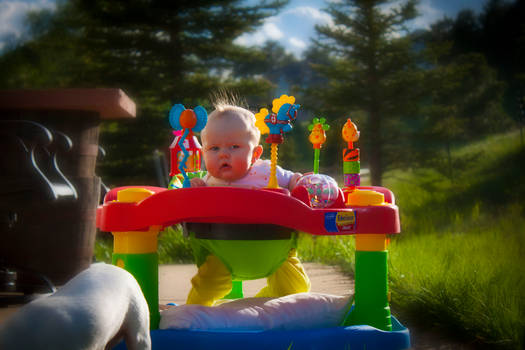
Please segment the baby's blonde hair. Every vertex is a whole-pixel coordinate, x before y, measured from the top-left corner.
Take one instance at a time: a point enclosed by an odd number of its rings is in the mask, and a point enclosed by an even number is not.
[[[247,131],[251,136],[254,141],[254,146],[259,144],[261,134],[259,129],[255,125],[255,115],[247,109],[238,105],[243,105],[243,104],[236,95],[223,90],[217,92],[213,95],[214,103],[213,103],[215,110],[208,115],[208,123],[218,120],[230,118],[236,118],[244,123],[246,126]],[[201,133],[201,138],[205,137],[206,131],[206,126]]]

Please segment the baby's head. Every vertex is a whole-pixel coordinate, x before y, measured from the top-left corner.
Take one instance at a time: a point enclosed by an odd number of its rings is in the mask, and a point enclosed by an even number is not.
[[[262,154],[262,146],[259,146],[260,132],[255,125],[255,115],[246,109],[240,107],[227,104],[219,104],[213,112],[209,115],[207,124],[201,133],[201,138],[203,146],[203,155],[208,173],[214,177],[227,181],[234,181],[242,178],[247,174],[251,166]]]

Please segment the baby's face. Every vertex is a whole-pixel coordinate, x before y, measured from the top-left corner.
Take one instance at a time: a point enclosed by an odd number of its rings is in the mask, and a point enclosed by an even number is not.
[[[222,120],[212,120],[206,126],[206,132],[202,135],[203,149],[203,155],[207,170],[213,177],[228,181],[234,181],[240,179],[246,175],[253,162],[259,157],[262,152],[262,147],[255,144],[253,137],[247,130],[245,125],[241,120],[233,119],[224,119]]]

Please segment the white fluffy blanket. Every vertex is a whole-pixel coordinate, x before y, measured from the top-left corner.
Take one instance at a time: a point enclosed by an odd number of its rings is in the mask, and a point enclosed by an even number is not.
[[[298,330],[339,326],[349,308],[350,297],[315,293],[300,293],[277,298],[248,298],[240,299],[212,307],[197,305],[183,305],[170,308],[162,312],[160,325],[161,329],[237,330]]]

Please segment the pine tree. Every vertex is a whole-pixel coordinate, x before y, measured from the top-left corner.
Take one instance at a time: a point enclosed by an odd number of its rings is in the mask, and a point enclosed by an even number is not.
[[[152,174],[152,163],[144,160],[143,155],[152,153],[155,148],[165,149],[170,142],[170,130],[165,118],[168,107],[176,102],[185,104],[189,109],[200,103],[209,109],[208,95],[215,89],[224,86],[234,89],[242,89],[244,94],[262,94],[269,84],[255,80],[242,80],[226,77],[221,73],[231,70],[238,61],[251,58],[254,52],[234,44],[234,40],[243,33],[252,30],[267,17],[275,14],[287,1],[265,1],[249,6],[241,1],[196,0],[188,1],[97,1],[77,0],[77,5],[89,18],[90,25],[86,28],[85,37],[86,51],[90,52],[94,62],[95,74],[103,75],[97,79],[108,79],[128,90],[137,101],[141,115],[136,122],[120,126],[115,133],[104,133],[101,140],[110,147],[105,172],[118,174],[126,167],[135,169],[134,174]],[[129,139],[138,143],[140,147],[130,146]],[[135,152],[141,157],[134,157]]]
[[[330,109],[337,110],[346,117],[351,116],[350,112],[364,111],[364,120],[360,123],[364,144],[363,148],[367,153],[372,185],[380,185],[388,159],[385,159],[389,148],[396,143],[399,133],[397,121],[402,116],[410,115],[413,107],[412,101],[419,95],[417,85],[421,80],[421,75],[416,65],[415,52],[406,28],[407,23],[416,16],[416,1],[410,0],[398,5],[385,0],[346,0],[331,3],[326,11],[332,16],[333,24],[315,27],[320,36],[315,43],[318,48],[330,53],[332,61],[328,64],[319,64],[315,67],[328,79],[328,84],[317,89],[314,95]]]

